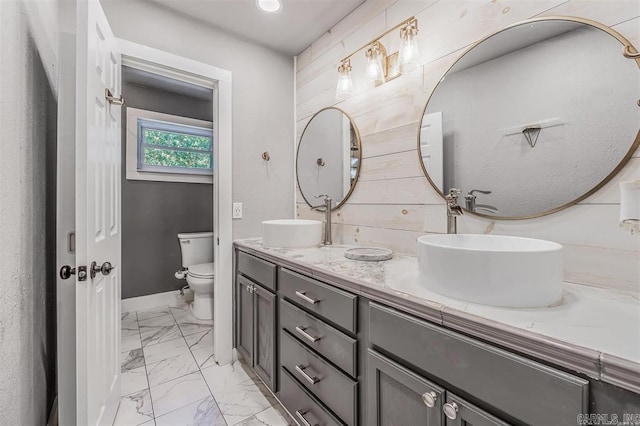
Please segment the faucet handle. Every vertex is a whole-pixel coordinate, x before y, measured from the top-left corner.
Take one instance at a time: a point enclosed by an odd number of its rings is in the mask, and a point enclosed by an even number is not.
[[[314,196],[314,198],[322,198],[324,197],[325,199],[330,197],[326,194],[321,194],[319,195]]]
[[[469,191],[468,195],[474,196],[474,192],[477,192],[483,194],[488,195],[492,193],[492,191],[486,190],[472,189],[474,190]]]
[[[460,189],[452,188],[449,190],[449,194],[448,194],[444,197],[449,201],[454,201],[457,199],[458,195],[460,195],[462,191]]]

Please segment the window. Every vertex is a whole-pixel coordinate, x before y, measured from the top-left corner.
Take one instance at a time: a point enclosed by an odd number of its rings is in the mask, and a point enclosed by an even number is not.
[[[127,108],[126,137],[126,179],[131,180],[141,180],[198,183],[213,183],[213,155],[215,139],[214,127],[212,122],[199,120],[133,108]]]
[[[137,158],[137,171],[143,171],[173,173],[206,174],[212,174],[213,164],[213,131],[210,129],[141,118],[137,118],[138,147]]]

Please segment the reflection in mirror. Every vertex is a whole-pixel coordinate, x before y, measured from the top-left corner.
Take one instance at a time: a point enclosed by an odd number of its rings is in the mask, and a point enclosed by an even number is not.
[[[551,18],[517,24],[483,40],[466,52],[448,71],[434,90],[426,106],[419,133],[419,150],[424,169],[433,185],[443,194],[451,188],[461,188],[467,210],[483,215],[504,218],[523,218],[548,214],[573,204],[597,190],[623,166],[638,145],[640,116],[640,78],[637,61],[625,58],[621,53],[627,41],[609,28],[593,22],[568,18]]]
[[[299,188],[308,205],[315,207],[323,205],[322,199],[315,197],[326,194],[332,199],[332,209],[336,208],[343,204],[351,193],[356,183],[360,169],[361,155],[360,137],[353,121],[347,114],[338,108],[331,107],[321,110],[315,114],[307,125],[301,137],[297,154],[296,169]]]

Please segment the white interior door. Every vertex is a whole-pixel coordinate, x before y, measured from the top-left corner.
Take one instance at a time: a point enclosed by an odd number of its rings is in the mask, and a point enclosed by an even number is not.
[[[423,119],[420,131],[420,149],[423,162],[431,180],[443,193],[445,192],[444,185],[444,170],[442,118],[442,112],[436,112],[434,113],[426,114]]]
[[[69,14],[75,24],[73,36],[61,35],[61,75],[69,68],[69,63],[75,63],[75,103],[63,98],[59,118],[60,136],[74,134],[72,141],[59,140],[59,166],[70,166],[69,158],[61,159],[63,153],[75,152],[75,197],[68,196],[73,190],[60,186],[71,181],[63,171],[59,172],[59,200],[73,200],[75,204],[75,266],[75,274],[64,284],[58,286],[59,290],[67,286],[58,296],[58,335],[60,424],[97,425],[112,425],[120,397],[120,337],[121,267],[120,176],[121,172],[120,137],[120,107],[106,99],[105,88],[115,95],[121,93],[121,61],[113,35],[98,0],[78,0]],[[65,239],[64,227],[69,217],[60,217],[58,240]],[[62,75],[63,88],[71,83]],[[74,288],[68,288],[73,278],[75,282]],[[75,150],[70,149],[70,143],[75,143]],[[73,326],[75,333],[69,331]]]

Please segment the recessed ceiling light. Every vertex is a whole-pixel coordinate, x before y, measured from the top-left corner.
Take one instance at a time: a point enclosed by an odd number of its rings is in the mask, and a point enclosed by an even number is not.
[[[269,12],[276,12],[281,9],[281,4],[280,0],[256,0],[256,3],[259,8],[264,11]]]

